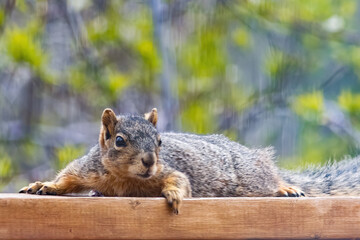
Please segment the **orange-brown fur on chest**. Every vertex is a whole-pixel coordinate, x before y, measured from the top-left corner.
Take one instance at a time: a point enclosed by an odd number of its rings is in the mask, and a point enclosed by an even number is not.
[[[157,164],[157,169],[156,173],[152,177],[148,179],[144,179],[138,178],[130,174],[128,169],[131,164],[121,164],[121,168],[110,159],[104,156],[102,162],[107,170],[107,173],[100,175],[96,174],[87,176],[85,180],[93,190],[96,190],[100,192],[105,196],[113,196],[136,197],[157,197],[161,196],[161,191],[163,187],[163,179],[159,177],[163,169],[163,165]]]

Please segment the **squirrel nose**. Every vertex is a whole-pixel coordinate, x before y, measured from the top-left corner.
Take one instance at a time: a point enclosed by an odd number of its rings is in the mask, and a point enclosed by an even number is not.
[[[142,162],[144,166],[148,168],[152,166],[153,164],[154,166],[155,160],[153,153],[146,153],[141,159]]]

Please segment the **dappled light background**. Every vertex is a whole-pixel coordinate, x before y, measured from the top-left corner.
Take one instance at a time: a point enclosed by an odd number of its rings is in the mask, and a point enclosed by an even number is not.
[[[338,160],[359,154],[360,132],[360,1],[302,0],[275,1],[267,0],[207,0],[199,1],[177,0],[126,1],[94,0],[17,0],[0,0],[0,191],[9,192],[16,191],[30,181],[50,179],[71,160],[85,153],[93,145],[97,143],[101,113],[105,107],[112,107],[116,113],[143,113],[157,106],[160,116],[158,127],[160,131],[182,131],[202,134],[219,133],[250,147],[275,146],[279,166],[287,168],[303,168],[310,164],[323,164],[329,160]]]

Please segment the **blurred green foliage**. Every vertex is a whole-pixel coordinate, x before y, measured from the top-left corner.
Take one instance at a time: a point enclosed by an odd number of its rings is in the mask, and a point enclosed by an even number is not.
[[[4,23],[5,15],[4,11],[0,11],[0,27],[2,27]]]
[[[12,163],[12,160],[5,150],[1,146],[0,151],[0,188],[3,187],[6,182],[10,180],[15,171],[15,169]]]
[[[359,144],[347,132],[357,133],[360,129],[360,70],[360,33],[358,26],[360,5],[358,1],[319,0],[285,1],[268,0],[224,1],[162,1],[164,13],[160,16],[154,16],[153,1],[110,0],[106,1],[44,1],[17,1],[13,9],[7,8],[6,1],[0,2],[0,62],[1,90],[12,84],[26,85],[17,97],[0,96],[0,104],[3,122],[20,122],[23,135],[11,138],[9,134],[0,134],[0,177],[2,186],[12,178],[51,161],[51,166],[61,170],[69,161],[84,154],[90,143],[72,143],[73,128],[61,141],[55,139],[59,133],[51,135],[50,139],[42,138],[40,133],[48,132],[53,128],[65,128],[73,123],[98,122],[102,109],[111,106],[120,111],[144,111],[156,106],[162,111],[164,90],[176,99],[177,130],[199,133],[222,133],[246,145],[274,145],[280,151],[279,164],[288,168],[304,167],[309,164],[321,164],[330,159],[340,159],[345,155],[355,155],[359,153]],[[337,110],[337,115],[350,120],[351,130],[335,132],[328,114]],[[167,80],[171,88],[165,89],[160,80],[164,72],[168,72]],[[292,136],[284,126],[287,121],[291,123],[294,130]],[[30,71],[29,82],[18,76]],[[163,24],[162,36],[157,35],[158,24]],[[286,135],[293,140],[293,146],[289,145]],[[139,108],[128,109],[129,102]],[[166,53],[169,57],[165,63],[163,58]],[[62,31],[59,35],[53,36],[55,31]],[[71,52],[67,58],[59,56]],[[333,104],[340,108],[329,109]],[[162,38],[164,46],[159,47]],[[83,130],[87,135],[90,130]],[[172,69],[164,69],[170,65]]]
[[[338,99],[338,101],[341,107],[343,108],[351,114],[359,114],[360,112],[360,94],[355,94],[348,90],[343,90],[339,96]]]
[[[6,49],[8,50],[8,54],[12,57],[13,61],[17,63],[26,63],[35,68],[39,68],[42,64],[44,60],[44,56],[42,55],[42,51],[41,47],[38,42],[36,42],[29,36],[32,36],[31,32],[25,30],[27,29],[13,28],[5,33],[6,45]]]
[[[320,123],[322,115],[324,110],[324,106],[323,93],[318,91],[316,92],[308,93],[297,96],[294,101],[292,106],[295,113],[302,117],[307,121],[315,121]]]
[[[56,149],[55,152],[55,157],[56,169],[59,170],[63,169],[67,164],[73,160],[78,158],[85,154],[85,150],[84,146],[65,145],[65,146]]]

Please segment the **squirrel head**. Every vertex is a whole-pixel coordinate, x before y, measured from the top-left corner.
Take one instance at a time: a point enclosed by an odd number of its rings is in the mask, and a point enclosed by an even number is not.
[[[102,157],[102,162],[107,170],[114,173],[119,176],[128,177],[133,177],[143,179],[151,178],[157,171],[159,167],[158,160],[159,153],[161,142],[159,134],[156,128],[157,118],[158,120],[157,109],[155,108],[144,116],[134,115],[122,115],[116,116],[112,109],[107,108],[103,111],[102,118],[102,122],[99,139],[99,143]]]

